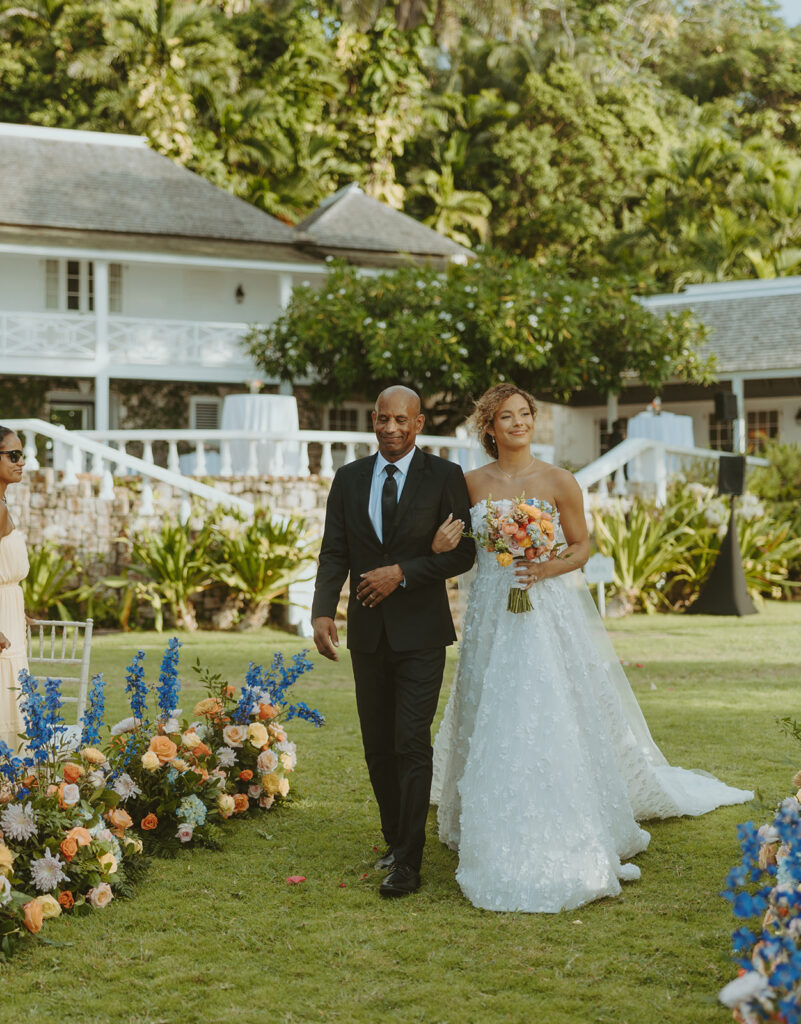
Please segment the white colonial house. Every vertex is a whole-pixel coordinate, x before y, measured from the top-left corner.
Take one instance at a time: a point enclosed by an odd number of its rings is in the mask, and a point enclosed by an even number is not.
[[[327,256],[338,255],[367,268],[396,265],[408,257],[443,265],[449,258],[466,259],[465,249],[350,186],[333,196],[299,227],[289,226],[154,152],[140,137],[0,123],[0,375],[4,416],[36,416],[74,429],[97,430],[131,427],[215,428],[225,394],[244,391],[258,374],[241,345],[251,324],[268,324],[279,314],[297,283],[323,280]]]

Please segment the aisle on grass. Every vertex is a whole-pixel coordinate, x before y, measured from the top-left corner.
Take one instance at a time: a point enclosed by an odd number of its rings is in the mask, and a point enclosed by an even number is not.
[[[297,758],[295,743],[288,739],[285,722],[300,717],[319,727],[325,718],[302,702],[289,703],[286,694],[298,678],[313,667],[304,651],[287,660],[277,652],[269,669],[251,664],[239,692],[218,674],[196,666],[208,695],[180,722],[178,662],[181,643],[173,637],[164,654],[157,683],[149,688],[145,678],[145,652],[138,651],[127,669],[126,687],[132,715],[112,726],[104,743],[104,680],[101,674],[93,679],[76,747],[62,717],[61,681],[48,679],[41,690],[38,681],[27,672],[20,673],[20,698],[25,724],[25,743],[21,757],[0,742],[0,960],[11,955],[22,937],[40,932],[46,919],[65,914],[89,913],[106,907],[114,897],[130,897],[149,856],[168,856],[181,848],[220,846],[224,836],[219,822],[252,812],[263,813],[287,797]],[[157,708],[151,712],[148,699],[155,693]]]

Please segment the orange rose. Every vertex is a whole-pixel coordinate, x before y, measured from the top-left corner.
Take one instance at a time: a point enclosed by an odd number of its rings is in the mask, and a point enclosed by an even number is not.
[[[239,773],[239,779],[244,782],[249,782],[253,777],[253,771],[249,769],[245,769]]]
[[[78,844],[74,837],[67,837],[61,842],[60,847],[61,852],[64,856],[66,861],[70,862],[77,852]]]
[[[23,781],[23,786],[29,789],[38,787],[38,779],[33,775],[28,775]]]
[[[71,762],[66,762],[64,765],[63,776],[66,783],[76,783],[84,774],[84,769],[80,766]]]
[[[278,709],[270,704],[259,704],[259,719],[263,720],[274,718],[278,713]]]
[[[213,718],[219,715],[223,710],[223,703],[217,698],[205,698],[196,705],[193,712],[193,716],[201,716]]]
[[[226,696],[231,700],[235,695],[236,691],[234,686],[230,684],[226,686]]]
[[[234,795],[234,813],[241,813],[248,810],[249,806],[249,799],[247,794],[238,794],[240,793]]]
[[[110,824],[112,832],[121,839],[126,829],[133,825],[133,821],[128,812],[121,808],[117,807],[108,812],[105,816]]]
[[[177,747],[175,743],[166,736],[160,735],[152,736],[148,749],[157,755],[161,766],[172,760],[177,754]]]
[[[77,844],[80,847],[89,845],[92,841],[91,835],[87,829],[80,826],[75,826],[66,833],[66,839],[73,839]]]
[[[158,819],[156,815],[150,812],[141,822],[141,828],[144,830],[154,830],[158,825]]]
[[[36,934],[41,930],[43,922],[43,909],[41,904],[36,900],[32,900],[24,905],[23,909],[24,915],[24,925],[32,934]]]
[[[73,895],[70,891],[66,890],[59,893],[57,899],[58,903],[66,910],[71,910],[74,905],[74,899]]]
[[[210,748],[204,743],[198,743],[192,750],[193,755],[197,758],[204,756],[210,756],[211,752]]]

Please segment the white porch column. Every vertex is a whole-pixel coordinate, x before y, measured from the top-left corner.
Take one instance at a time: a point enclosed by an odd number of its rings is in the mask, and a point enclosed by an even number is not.
[[[95,430],[109,430],[109,361],[108,338],[109,284],[108,262],[104,260],[93,260],[94,301],[96,329],[96,360],[97,368],[94,380],[95,400]]]
[[[746,449],[746,424],[747,420],[744,404],[744,379],[740,376],[731,378],[731,384],[732,392],[735,396],[737,400],[737,407],[738,415],[733,424],[733,451],[737,453],[745,453]]]
[[[287,307],[291,299],[293,290],[293,282],[292,275],[288,273],[281,273],[279,276],[279,296],[280,306],[282,311]],[[293,388],[291,382],[282,380],[279,385],[279,395],[293,395]]]
[[[609,391],[607,398],[607,431],[611,433],[614,422],[619,418],[618,403],[618,395]]]

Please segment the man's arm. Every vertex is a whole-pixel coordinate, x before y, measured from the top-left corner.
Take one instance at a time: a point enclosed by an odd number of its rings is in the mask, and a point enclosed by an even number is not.
[[[471,568],[475,559],[475,546],[473,540],[463,535],[458,546],[450,552],[433,553],[405,560],[399,564],[405,580],[406,589],[410,589],[459,575]],[[440,515],[443,519],[450,513],[467,524],[470,523],[470,500],[464,475],[458,466],[454,465],[442,494],[440,509]]]
[[[344,494],[339,472],[334,477],[327,500],[324,532],[319,557],[311,615],[314,626],[314,641],[319,652],[332,660],[338,660],[335,649],[338,644],[338,636],[334,620],[341,591],[349,571],[349,552],[345,527]]]

